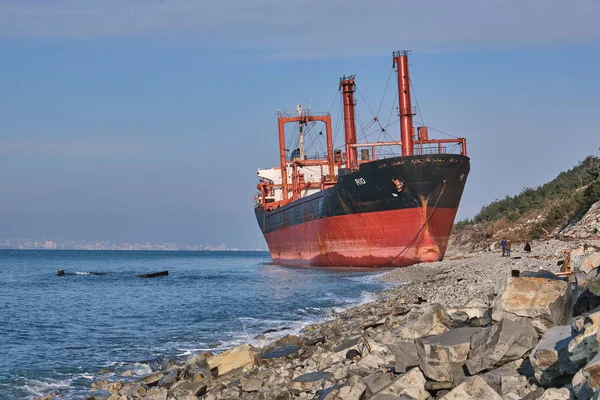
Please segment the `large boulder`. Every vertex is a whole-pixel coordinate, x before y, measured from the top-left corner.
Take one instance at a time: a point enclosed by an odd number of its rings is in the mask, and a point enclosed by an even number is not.
[[[403,373],[413,367],[418,366],[419,362],[418,362],[416,346],[413,341],[401,341],[389,346],[395,360],[395,373]]]
[[[530,362],[534,369],[536,379],[544,386],[554,385],[554,386],[563,384],[571,380],[572,375],[576,374],[577,368],[570,362],[568,347],[572,338],[570,325],[552,327],[546,331],[541,340],[529,355]]]
[[[463,366],[468,356],[471,344],[471,336],[481,331],[481,328],[464,327],[451,330],[441,334],[415,340],[420,368],[426,376],[435,381],[452,381],[455,376],[459,375],[463,375]]]
[[[589,399],[593,397],[594,391],[587,382],[585,377],[583,373],[583,369],[580,369],[573,377],[571,384],[573,396],[577,399]]]
[[[508,278],[496,299],[494,303],[492,315],[493,320],[498,321],[505,319],[515,320],[524,317],[530,320],[540,336],[549,328],[558,325],[564,325],[569,324],[572,316],[572,301],[573,295],[571,287],[567,282],[560,280],[529,277],[522,277],[518,278]]]
[[[255,365],[255,357],[252,350],[248,344],[243,344],[211,357],[206,360],[211,372],[215,367],[217,370],[217,375],[220,376],[225,374],[235,369],[247,367]]]
[[[187,399],[196,398],[205,394],[207,390],[207,384],[202,382],[193,382],[191,381],[183,380],[176,383],[169,389],[168,394],[168,398],[181,399]]]
[[[484,399],[489,400],[502,400],[502,397],[488,385],[482,377],[478,376],[473,376],[463,382],[451,391],[442,397],[440,398],[443,400],[480,400]]]
[[[396,396],[408,396],[413,399],[418,400],[425,400],[429,398],[429,393],[424,389],[425,379],[419,368],[414,368],[402,375],[370,399],[375,400],[381,400],[385,398],[385,396],[391,395]]]
[[[595,270],[600,267],[600,252],[593,251],[583,261],[577,269],[579,273],[586,274],[590,274]]]
[[[502,396],[507,396],[511,394],[516,395],[519,399],[528,394],[531,390],[528,384],[527,377],[519,374],[517,370],[505,369],[497,369],[488,372],[482,375],[480,375],[492,389]]]
[[[600,386],[600,355],[596,355],[593,359],[588,362],[582,369],[584,378],[588,386],[593,390],[597,390]]]
[[[403,339],[415,339],[430,335],[434,335],[442,333],[448,330],[448,326],[450,323],[450,318],[443,307],[439,304],[432,304],[426,308],[421,316],[417,319],[406,324],[400,331],[400,337]]]
[[[366,388],[365,384],[362,381],[358,376],[353,376],[347,380],[343,386],[337,391],[334,398],[337,400],[359,400],[363,398]]]
[[[569,359],[576,367],[580,368],[592,359],[598,353],[599,345],[597,334],[600,329],[600,307],[588,312],[574,318],[571,325],[571,333],[573,338],[568,345]]]
[[[365,384],[366,388],[365,395],[369,398],[391,384],[395,379],[394,375],[391,373],[378,372],[373,374],[369,375],[363,379],[363,383]]]
[[[475,374],[484,370],[490,369],[520,358],[537,344],[537,334],[535,329],[527,319],[522,318],[517,320],[504,319],[489,328],[485,328],[471,337],[471,350],[466,365],[471,375]]]
[[[568,388],[550,388],[545,391],[537,400],[570,400],[571,396],[571,394]]]

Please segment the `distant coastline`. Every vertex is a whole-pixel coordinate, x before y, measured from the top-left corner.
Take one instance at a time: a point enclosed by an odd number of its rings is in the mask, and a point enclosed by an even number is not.
[[[70,248],[66,249],[55,249],[33,248],[0,247],[0,251],[37,251],[50,252],[73,251],[78,251],[85,252],[83,251],[112,252],[190,252],[201,253],[238,252],[242,253],[246,252],[269,253],[269,250],[255,249],[213,249],[191,250],[179,249],[175,250],[169,249],[74,249]]]
[[[199,251],[267,251],[266,248],[258,248],[242,249],[235,247],[228,247],[224,242],[217,245],[211,244],[184,244],[172,242],[158,243],[144,242],[146,243],[136,242],[131,243],[127,242],[116,243],[109,241],[92,241],[74,240],[67,238],[33,239],[29,238],[4,238],[0,237],[0,250],[74,250],[97,251]]]

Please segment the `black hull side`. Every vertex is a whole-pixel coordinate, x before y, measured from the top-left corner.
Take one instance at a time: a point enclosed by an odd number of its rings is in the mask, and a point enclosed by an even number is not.
[[[408,156],[384,159],[361,164],[359,170],[346,175],[340,176],[335,186],[298,200],[277,209],[265,213],[261,207],[255,208],[256,218],[264,235],[289,227],[324,218],[346,215],[423,207],[457,209],[459,205],[470,168],[470,159],[466,156],[449,154]],[[394,179],[399,180],[405,184],[401,191],[397,190]]]

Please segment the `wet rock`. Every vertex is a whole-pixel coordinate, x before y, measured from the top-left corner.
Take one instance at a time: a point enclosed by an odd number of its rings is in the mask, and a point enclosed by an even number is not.
[[[207,359],[208,366],[212,371],[215,367],[217,370],[217,375],[221,376],[235,369],[247,367],[256,365],[254,355],[249,345],[243,344],[221,353]]]
[[[484,379],[479,376],[473,376],[462,383],[440,399],[446,400],[479,400],[483,399],[490,400],[502,400],[502,397],[487,384]]]
[[[417,349],[415,344],[411,341],[401,341],[389,346],[390,350],[393,354],[395,361],[395,365],[394,363],[396,373],[403,373],[411,368],[419,365],[417,354]]]
[[[530,354],[529,359],[534,369],[536,379],[544,386],[563,384],[571,380],[571,376],[577,372],[577,368],[570,362],[568,347],[571,340],[571,325],[553,327],[546,331],[540,341]]]
[[[425,400],[429,398],[429,393],[424,389],[425,379],[422,372],[418,368],[414,368],[402,375],[395,380],[372,397],[372,400],[381,400],[385,398],[384,396],[392,395],[397,396],[408,396],[417,400]]]
[[[466,365],[470,374],[475,374],[481,371],[495,367],[520,358],[537,344],[537,333],[529,321],[525,319],[521,319],[514,321],[505,318],[492,327],[482,329],[471,337],[471,350]]]
[[[451,330],[441,334],[415,340],[420,368],[427,377],[436,381],[452,381],[454,376],[463,375],[463,366],[468,356],[471,343],[471,336],[480,331],[480,328],[473,328],[465,327]]]
[[[326,382],[333,379],[333,376],[331,372],[322,371],[320,372],[314,372],[301,375],[292,380],[292,389],[303,391],[314,391],[321,390]]]
[[[572,290],[569,284],[565,281],[540,278],[521,278],[508,278],[505,283],[494,303],[492,315],[493,320],[498,321],[505,319],[516,319],[524,317],[530,319],[532,324],[540,335],[552,326],[569,324],[572,316]]]
[[[418,319],[407,324],[400,331],[400,335],[402,339],[415,339],[426,336],[439,334],[448,330],[448,326],[450,323],[450,318],[442,306],[438,304],[433,304],[424,309],[424,313]]]

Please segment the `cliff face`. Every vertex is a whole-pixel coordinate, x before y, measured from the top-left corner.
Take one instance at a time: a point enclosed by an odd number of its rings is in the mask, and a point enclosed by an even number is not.
[[[495,201],[483,207],[473,219],[461,221],[455,224],[449,246],[449,252],[481,250],[496,246],[503,238],[510,239],[513,243],[517,243],[554,237],[564,239],[594,238],[600,236],[600,157],[589,156],[570,170],[560,173],[555,179],[539,187],[525,188],[518,194]]]
[[[569,239],[596,238],[600,238],[600,201],[593,204],[585,215],[579,220],[574,222],[558,233],[560,238]]]

